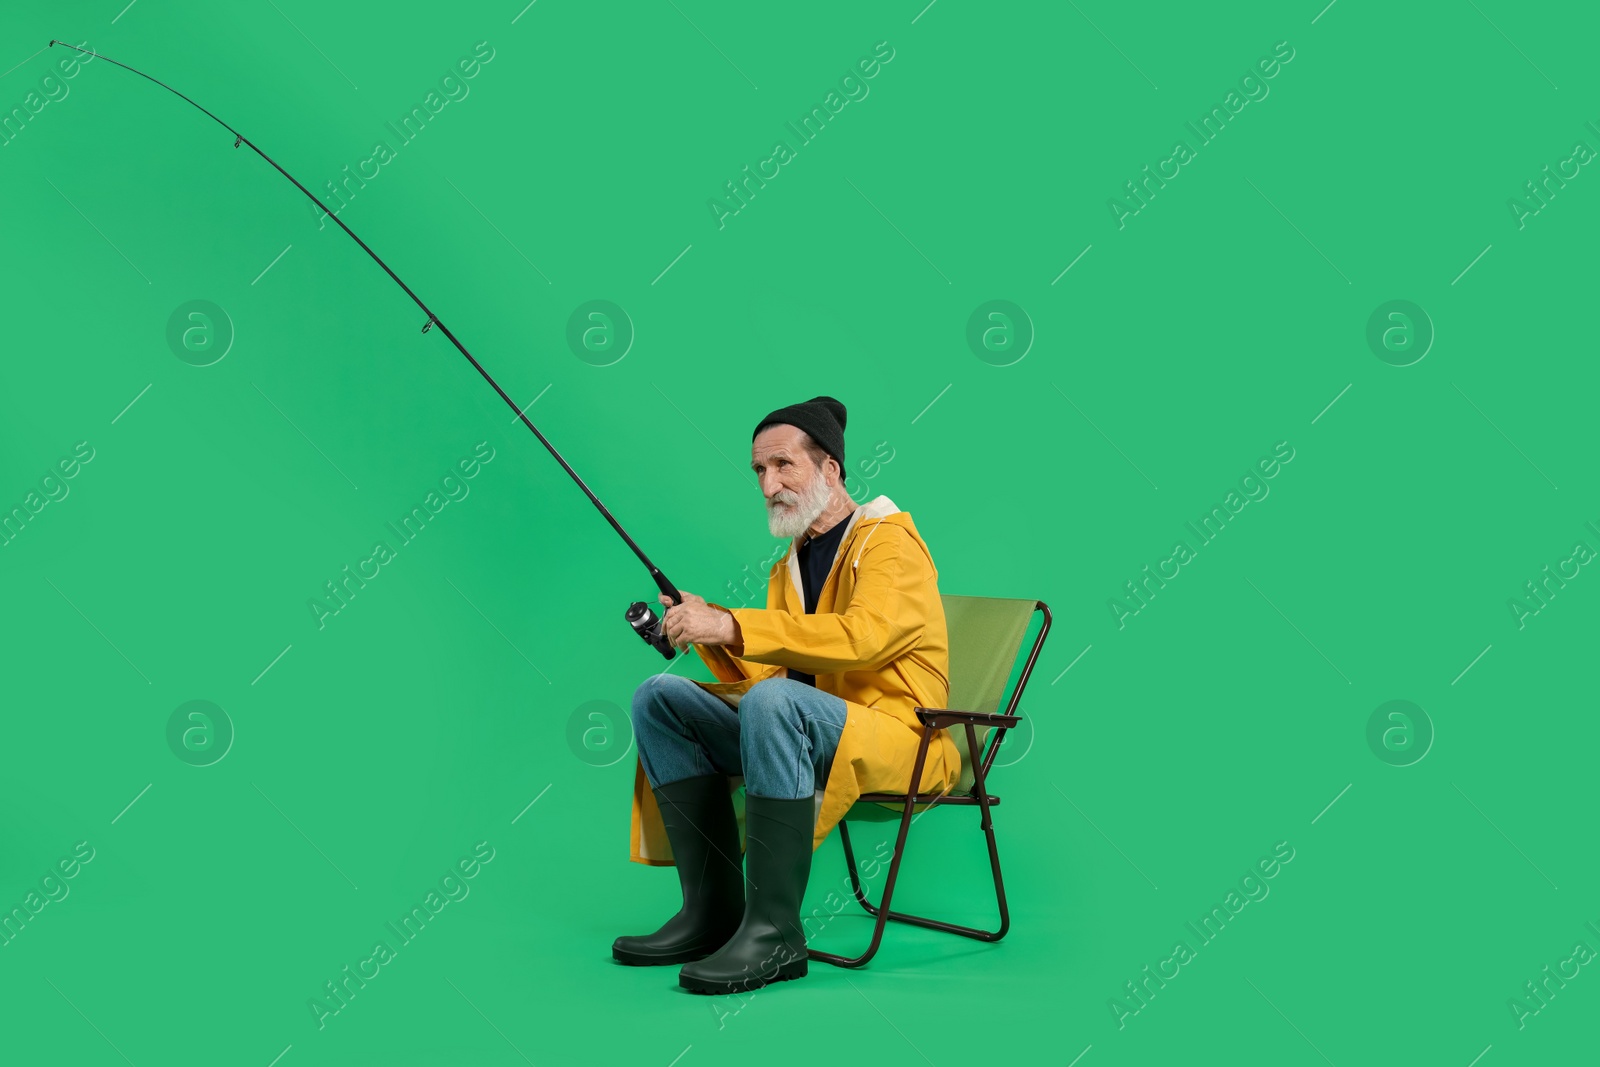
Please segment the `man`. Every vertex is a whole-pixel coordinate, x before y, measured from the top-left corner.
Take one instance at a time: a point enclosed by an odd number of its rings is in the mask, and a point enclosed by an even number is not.
[[[799,911],[814,851],[862,792],[906,792],[922,732],[913,709],[946,707],[949,682],[946,626],[934,563],[910,516],[882,494],[858,508],[843,487],[845,405],[824,395],[769,413],[754,431],[750,463],[765,499],[771,533],[794,539],[789,555],[770,572],[767,608],[725,608],[687,592],[666,611],[662,629],[676,649],[694,648],[719,681],[707,683],[663,673],[647,679],[633,694],[632,713],[639,753],[634,792],[631,859],[640,863],[677,866],[683,900],[680,910],[652,934],[617,938],[613,958],[629,965],[682,964],[679,985],[695,993],[732,993],[806,975],[809,957]],[[930,746],[918,791],[947,793],[960,773],[959,754],[943,730]],[[744,872],[733,792],[741,775],[744,783]]]

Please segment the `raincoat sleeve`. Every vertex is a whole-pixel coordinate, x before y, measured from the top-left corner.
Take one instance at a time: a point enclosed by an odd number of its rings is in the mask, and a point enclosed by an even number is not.
[[[886,523],[860,556],[855,586],[844,613],[796,614],[780,609],[732,608],[744,639],[740,657],[746,661],[776,665],[816,675],[880,668],[918,646],[931,611],[929,598],[937,595],[936,574],[924,549],[901,527]]]

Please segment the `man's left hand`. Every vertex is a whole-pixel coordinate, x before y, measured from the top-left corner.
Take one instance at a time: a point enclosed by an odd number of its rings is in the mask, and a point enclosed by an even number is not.
[[[685,590],[680,590],[682,604],[674,604],[668,596],[660,593],[658,600],[668,608],[661,628],[675,649],[684,650],[694,644],[709,645],[729,645],[737,642],[737,622],[732,614],[709,606],[704,599]]]

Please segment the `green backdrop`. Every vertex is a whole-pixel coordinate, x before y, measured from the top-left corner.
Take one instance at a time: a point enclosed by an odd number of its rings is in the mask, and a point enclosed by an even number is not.
[[[0,371],[0,576],[6,659],[0,962],[8,1059],[83,1064],[813,1064],[823,1062],[1546,1064],[1592,1055],[1600,993],[1600,864],[1593,855],[1594,649],[1600,480],[1589,470],[1600,101],[1591,10],[1506,4],[987,5],[949,1],[769,7],[724,3],[217,4],[108,1],[0,14],[6,357]],[[222,116],[340,211],[490,370],[678,585],[730,606],[756,589],[775,548],[747,462],[750,427],[771,408],[825,392],[848,403],[851,490],[891,496],[929,540],[945,593],[1042,598],[1056,621],[993,783],[1014,927],[997,946],[894,927],[872,965],[717,1000],[680,993],[673,970],[615,967],[610,939],[653,928],[676,904],[674,874],[627,862],[632,690],[665,663],[626,630],[622,609],[653,592],[645,572],[545,450],[363,251],[227,131],[147,80],[45,43],[56,36],[148,72]],[[896,904],[974,924],[993,918],[976,813],[947,809],[917,823]],[[817,853],[808,908],[845,877],[833,839]],[[854,951],[870,924],[852,907],[816,943]],[[340,1004],[324,986],[366,968],[380,940],[392,954]],[[437,910],[407,940],[395,931],[432,894]]]

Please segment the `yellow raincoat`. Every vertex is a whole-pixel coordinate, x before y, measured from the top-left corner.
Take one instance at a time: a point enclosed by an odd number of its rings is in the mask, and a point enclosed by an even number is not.
[[[694,646],[718,681],[694,683],[736,708],[743,693],[761,680],[788,676],[788,668],[814,675],[817,688],[847,701],[847,718],[819,804],[813,847],[818,847],[862,793],[907,791],[923,729],[912,709],[948,706],[948,638],[936,567],[909,514],[882,494],[853,511],[813,615],[805,612],[795,540],[785,560],[772,566],[766,609],[713,607],[734,614],[744,639],[737,658],[724,646]],[[646,864],[671,866],[673,857],[643,765],[636,764],[631,835],[631,860]],[[947,731],[940,730],[930,745],[918,792],[947,793],[959,779],[960,756]]]

